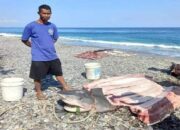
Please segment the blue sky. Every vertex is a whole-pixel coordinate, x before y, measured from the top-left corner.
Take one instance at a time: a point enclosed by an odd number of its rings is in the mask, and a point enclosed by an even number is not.
[[[37,13],[39,5],[44,4],[49,4],[52,9],[52,16],[50,21],[54,23],[59,27],[180,27],[180,0],[0,0],[0,13],[1,11],[0,20],[0,27],[24,27],[28,23],[32,21],[37,20],[39,17]]]

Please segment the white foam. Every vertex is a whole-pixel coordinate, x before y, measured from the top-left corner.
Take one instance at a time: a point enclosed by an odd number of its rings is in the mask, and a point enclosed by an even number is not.
[[[111,41],[95,40],[91,40],[80,38],[72,38],[66,37],[62,37],[59,39],[66,40],[76,41],[85,42],[95,43],[106,44],[120,45],[127,46],[133,46],[144,47],[155,48],[155,47],[167,49],[180,49],[180,46],[174,46],[162,44],[143,43],[131,42],[115,42]]]
[[[21,37],[23,35],[18,34],[6,33],[0,33],[0,36],[9,37]]]

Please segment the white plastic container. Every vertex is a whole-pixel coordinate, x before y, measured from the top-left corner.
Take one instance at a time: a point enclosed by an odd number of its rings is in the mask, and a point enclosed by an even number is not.
[[[17,101],[21,99],[23,95],[23,89],[24,79],[20,78],[4,78],[6,79],[2,79],[0,83],[1,88],[2,90],[2,94],[3,100],[8,101]]]
[[[101,67],[100,63],[95,63],[91,62],[93,63],[87,63],[83,66],[85,66],[86,76],[87,79],[94,80],[99,79],[101,75]]]

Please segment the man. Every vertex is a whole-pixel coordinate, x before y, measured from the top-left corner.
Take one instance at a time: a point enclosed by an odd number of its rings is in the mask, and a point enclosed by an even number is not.
[[[22,42],[26,45],[30,47],[31,47],[32,62],[31,65],[30,74],[30,78],[34,79],[34,80],[36,95],[39,100],[43,100],[46,99],[41,90],[41,79],[45,77],[48,73],[49,74],[55,75],[57,80],[62,84],[63,90],[64,91],[66,91],[70,89],[64,80],[60,61],[58,58],[54,45],[58,38],[58,34],[56,26],[52,23],[47,21],[50,19],[51,14],[51,10],[50,6],[46,5],[41,5],[38,12],[39,16],[40,16],[38,20],[30,23],[25,27],[22,37]]]

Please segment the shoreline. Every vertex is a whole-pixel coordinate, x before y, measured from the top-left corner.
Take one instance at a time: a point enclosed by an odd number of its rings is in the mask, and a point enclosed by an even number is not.
[[[4,129],[15,130],[19,128],[31,129],[35,130],[38,125],[38,129],[49,129],[53,130],[58,129],[68,130],[73,129],[87,129],[86,122],[92,122],[96,119],[90,118],[86,121],[79,124],[68,124],[61,122],[57,122],[57,121],[52,114],[53,112],[52,105],[53,101],[53,97],[58,100],[59,98],[57,93],[59,85],[55,84],[49,79],[44,82],[44,86],[49,87],[44,91],[48,96],[49,100],[43,102],[37,101],[37,100],[34,94],[33,81],[29,77],[29,72],[31,61],[30,48],[26,47],[22,42],[21,44],[20,38],[8,37],[0,37],[0,78],[13,77],[21,77],[25,79],[24,87],[27,91],[22,99],[19,103],[24,103],[24,107],[22,106],[6,113],[0,118],[0,129]],[[178,80],[168,74],[168,68],[171,64],[171,62],[180,62],[180,59],[176,59],[171,57],[166,57],[150,55],[124,51],[122,49],[121,51],[130,55],[131,56],[115,56],[111,55],[97,60],[91,60],[76,58],[75,55],[83,52],[88,51],[98,50],[100,48],[94,47],[90,47],[66,45],[59,40],[56,44],[56,50],[59,57],[61,61],[65,79],[70,86],[74,89],[81,89],[83,84],[90,82],[82,76],[85,71],[84,64],[88,62],[99,62],[102,66],[102,74],[101,78],[105,78],[114,76],[118,76],[128,74],[135,74],[137,73],[147,75],[153,77],[153,80],[160,84],[164,86],[173,85],[166,82],[170,81],[177,84]],[[94,129],[108,129],[109,125],[108,121],[110,121],[112,126],[117,129],[121,128],[121,122],[113,121],[114,120],[113,116],[118,115],[118,119],[119,118],[130,127],[133,126],[135,130],[138,129],[145,129],[146,125],[141,122],[127,110],[123,108],[118,111],[111,113],[111,112],[100,114],[99,120],[97,122]],[[68,116],[68,119],[71,117],[76,120],[84,118],[88,115],[84,114],[78,116],[72,113],[64,113],[62,112],[58,114],[62,119],[66,121],[67,119],[62,117]],[[6,102],[2,100],[2,94],[0,94],[0,109],[1,111],[15,105],[19,102]],[[156,130],[160,129],[164,126],[168,126],[164,120],[162,122],[152,127]],[[180,119],[180,111],[178,108],[173,114]],[[178,122],[173,121],[174,125],[178,125]],[[44,107],[46,112],[42,112]],[[175,119],[175,116],[170,118]]]
[[[74,46],[89,47],[96,48],[103,48],[101,49],[105,48],[105,49],[107,48],[116,50],[123,51],[130,53],[135,53],[139,54],[146,55],[158,56],[167,58],[168,57],[173,58],[178,60],[180,59],[180,55],[178,56],[172,55],[174,56],[170,56],[167,54],[159,54],[162,53],[163,52],[158,53],[152,52],[149,51],[152,49],[156,48],[155,47],[153,47],[150,49],[151,48],[147,47],[144,48],[148,50],[146,51],[142,51],[142,47],[141,45],[140,47],[141,49],[139,50],[132,49],[130,45],[129,49],[128,47],[123,48],[123,45],[120,45],[118,46],[114,44],[101,44],[100,42],[100,45],[95,45],[99,43],[94,44],[92,41],[92,43],[87,41],[82,44],[83,38],[81,42],[81,40],[77,40],[77,38],[74,42],[73,39],[66,37],[68,38],[61,36],[60,37],[57,42],[61,42],[65,45]],[[19,34],[12,34],[14,33],[10,34],[2,33],[0,36],[0,37],[9,38],[21,38],[21,35]],[[139,44],[144,44],[142,43],[136,43]],[[165,52],[169,52],[168,51],[167,49]],[[92,45],[87,45],[90,43]],[[157,49],[159,45],[157,45],[157,47],[156,47]],[[105,41],[103,42],[108,42],[109,41]],[[125,43],[127,42],[123,42],[121,43]],[[160,47],[162,50],[163,48],[162,46],[162,48]],[[163,47],[164,45],[162,44]],[[171,51],[173,50],[168,50]],[[104,41],[100,41],[102,42]],[[110,40],[109,42],[111,42]],[[132,43],[134,43],[133,41]]]
[[[75,46],[79,47],[77,46],[81,47],[85,47],[86,49],[86,47],[103,49],[110,49],[118,51],[121,51],[132,54],[136,54],[140,55],[149,56],[163,58],[169,59],[180,60],[180,57],[172,57],[164,55],[149,53],[145,52],[141,52],[130,50],[123,49],[117,48],[119,49],[113,48],[109,48],[101,46],[103,47],[88,46],[84,45],[80,45],[66,44],[62,44],[65,46]]]
[[[101,42],[99,46],[97,42],[96,44],[94,43],[88,42],[88,40],[85,42],[81,43],[81,40],[77,41],[74,41],[70,39],[63,38],[61,39],[60,37],[59,42],[60,40],[63,44],[64,42],[64,45],[76,46],[89,47],[99,48],[112,49],[116,50],[123,51],[130,53],[135,53],[147,55],[160,56],[164,57],[168,57],[178,59],[180,59],[180,56],[169,56],[166,54],[161,54],[150,52],[146,52],[141,50],[142,49],[142,47],[139,51],[131,48],[132,47],[128,48],[128,47],[123,48],[123,45],[120,45],[118,46],[114,44],[102,44]],[[147,49],[146,47],[144,48],[148,50],[146,51],[149,51],[150,50],[155,48],[153,46],[151,49],[147,47]],[[90,44],[90,45],[87,44],[91,43]],[[167,52],[169,51],[167,50],[166,50]],[[105,40],[104,42],[106,42]],[[163,49],[162,47],[161,49]]]

